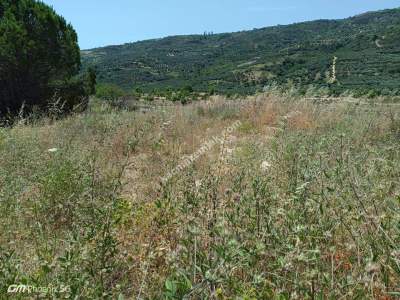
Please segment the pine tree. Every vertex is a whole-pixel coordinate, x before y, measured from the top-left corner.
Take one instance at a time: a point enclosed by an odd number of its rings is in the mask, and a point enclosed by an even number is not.
[[[80,51],[77,41],[77,35],[71,25],[66,23],[64,18],[56,14],[53,9],[41,2],[33,0],[0,0],[0,114],[15,113],[23,106],[29,109],[35,106],[44,109],[54,100],[65,102],[65,107],[72,108],[73,105],[78,104],[86,98],[81,88],[82,83],[76,77],[80,68]],[[69,87],[74,88],[72,92]]]

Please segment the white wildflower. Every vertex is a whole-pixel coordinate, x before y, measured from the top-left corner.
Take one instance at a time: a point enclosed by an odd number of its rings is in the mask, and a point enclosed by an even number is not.
[[[261,170],[265,172],[268,171],[271,166],[271,164],[267,161],[263,161],[261,165]]]
[[[54,153],[58,151],[58,148],[50,148],[52,149],[48,149],[49,154],[50,153]]]
[[[234,149],[227,148],[226,151],[226,152],[228,155],[232,155],[234,151]]]

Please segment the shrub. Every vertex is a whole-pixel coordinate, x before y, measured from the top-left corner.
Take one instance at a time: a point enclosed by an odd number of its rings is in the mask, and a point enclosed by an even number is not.
[[[96,90],[96,96],[99,98],[112,102],[116,102],[117,100],[125,95],[125,92],[119,87],[115,85],[111,84],[100,84],[102,85],[97,85]]]

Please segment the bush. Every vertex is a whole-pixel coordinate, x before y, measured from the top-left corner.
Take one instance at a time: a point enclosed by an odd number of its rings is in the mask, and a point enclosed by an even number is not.
[[[115,85],[111,84],[100,84],[102,85],[97,85],[96,90],[96,97],[105,100],[112,102],[116,102],[121,97],[125,96],[125,92],[119,87]]]

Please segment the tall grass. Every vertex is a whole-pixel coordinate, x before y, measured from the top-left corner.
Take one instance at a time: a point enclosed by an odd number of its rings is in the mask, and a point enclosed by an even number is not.
[[[320,105],[292,97],[280,97],[276,95],[261,95],[237,102],[218,98],[183,106],[159,109],[145,114],[115,110],[94,102],[89,112],[54,121],[45,119],[0,130],[0,294],[5,297],[22,298],[27,295],[7,294],[9,284],[28,284],[36,286],[70,286],[69,291],[45,296],[58,298],[215,299],[323,299],[327,298],[394,299],[400,295],[400,186],[399,107],[380,104],[333,103]],[[222,142],[164,184],[160,179],[212,137],[222,138]],[[219,136],[237,120],[242,125],[229,135]]]

